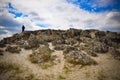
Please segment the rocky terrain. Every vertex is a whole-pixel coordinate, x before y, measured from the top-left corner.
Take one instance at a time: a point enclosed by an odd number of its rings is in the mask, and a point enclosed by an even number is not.
[[[72,29],[73,28],[66,30],[52,30],[48,29],[48,30],[27,31],[15,34],[12,36],[4,39],[0,41],[0,80],[89,80],[120,80],[120,50],[120,33],[114,32],[105,31],[93,30],[84,30]]]

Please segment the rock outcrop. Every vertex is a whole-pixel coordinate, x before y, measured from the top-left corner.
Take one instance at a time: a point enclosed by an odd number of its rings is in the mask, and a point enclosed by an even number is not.
[[[51,53],[54,51],[50,50],[50,48],[48,46],[42,45],[38,48],[33,50],[32,55],[36,60],[37,63],[47,62],[51,60],[52,58],[51,57]]]
[[[76,51],[76,50],[80,51],[82,50],[86,52],[91,56],[92,56],[96,57],[98,53],[104,53],[111,52],[115,53],[116,50],[120,49],[120,33],[116,32],[103,31],[95,30],[84,30],[72,29],[72,28],[68,30],[49,30],[51,29],[45,30],[29,31],[24,32],[15,34],[12,36],[4,39],[0,41],[0,47],[4,47],[9,44],[10,45],[17,45],[22,48],[29,49],[35,49],[39,48],[40,45],[44,45],[48,46],[49,41],[50,42],[55,46],[55,50],[62,50],[66,53],[69,53],[69,51]],[[13,52],[12,49],[13,49],[12,47],[8,47],[7,50]],[[115,48],[111,51],[110,51],[109,47],[111,47]]]
[[[6,51],[8,51],[12,53],[19,53],[21,50],[21,48],[17,46],[7,46]]]

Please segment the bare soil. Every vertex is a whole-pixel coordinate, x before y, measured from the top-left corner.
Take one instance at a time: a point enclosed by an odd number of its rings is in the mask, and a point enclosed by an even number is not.
[[[98,54],[98,57],[91,57],[96,61],[97,61],[98,64],[97,65],[93,65],[87,66],[82,67],[78,65],[76,66],[68,66],[67,72],[65,72],[65,61],[63,53],[63,51],[57,51],[55,50],[52,54],[52,55],[56,55],[57,57],[55,61],[56,64],[55,64],[52,66],[46,69],[42,69],[38,64],[31,63],[28,59],[29,54],[32,54],[32,50],[28,50],[22,49],[20,53],[18,54],[13,53],[15,54],[13,54],[5,51],[3,56],[0,56],[0,62],[6,62],[18,64],[19,64],[21,69],[22,68],[27,71],[24,72],[24,74],[28,73],[32,73],[38,80],[120,80],[120,62],[119,60],[115,60],[109,53],[103,54]],[[54,49],[54,45],[53,47],[51,43],[49,45],[50,49]],[[4,80],[2,76],[0,75],[1,80]],[[23,77],[25,76],[20,76]]]

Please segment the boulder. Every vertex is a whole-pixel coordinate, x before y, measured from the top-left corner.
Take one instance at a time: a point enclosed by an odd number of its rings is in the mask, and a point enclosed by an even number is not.
[[[17,46],[7,46],[6,51],[8,51],[12,53],[19,53],[21,50],[21,48]]]
[[[43,60],[40,54],[39,55],[39,50],[33,50],[33,52],[32,52],[34,57],[35,57],[37,63],[41,63]]]
[[[30,48],[34,48],[39,47],[39,44],[37,39],[35,35],[33,34],[31,34],[28,40],[28,44],[32,47]]]
[[[90,49],[89,49],[85,51],[88,52],[86,53],[92,56],[95,57],[99,56],[97,54],[97,53]]]
[[[22,45],[19,46],[22,48],[27,49],[31,49],[31,47],[27,41],[23,41]]]
[[[78,64],[82,65],[82,66],[86,65],[95,64],[95,61],[88,57],[83,53],[77,50],[73,50],[75,51],[70,51],[69,53],[65,54],[65,57],[66,61],[70,63],[75,65]]]
[[[51,60],[52,60],[51,57],[51,53],[54,51],[50,50],[50,48],[48,46],[42,45],[40,47],[35,50],[33,50],[33,54],[37,60],[38,63],[47,62]]]
[[[77,50],[77,48],[70,46],[66,46],[64,50],[63,49],[63,53],[67,54],[67,53],[71,52],[69,51]]]

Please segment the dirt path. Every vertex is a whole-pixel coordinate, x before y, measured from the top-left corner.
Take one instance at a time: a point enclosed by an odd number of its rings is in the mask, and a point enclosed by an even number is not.
[[[53,47],[52,43],[49,43],[49,47],[52,51],[53,49],[54,51],[52,55],[55,55],[57,57],[55,61],[57,65],[53,66],[50,72],[53,72],[54,78],[54,80],[58,79],[59,74],[63,71],[65,61],[64,58],[63,51],[59,51],[54,50],[54,46]]]

